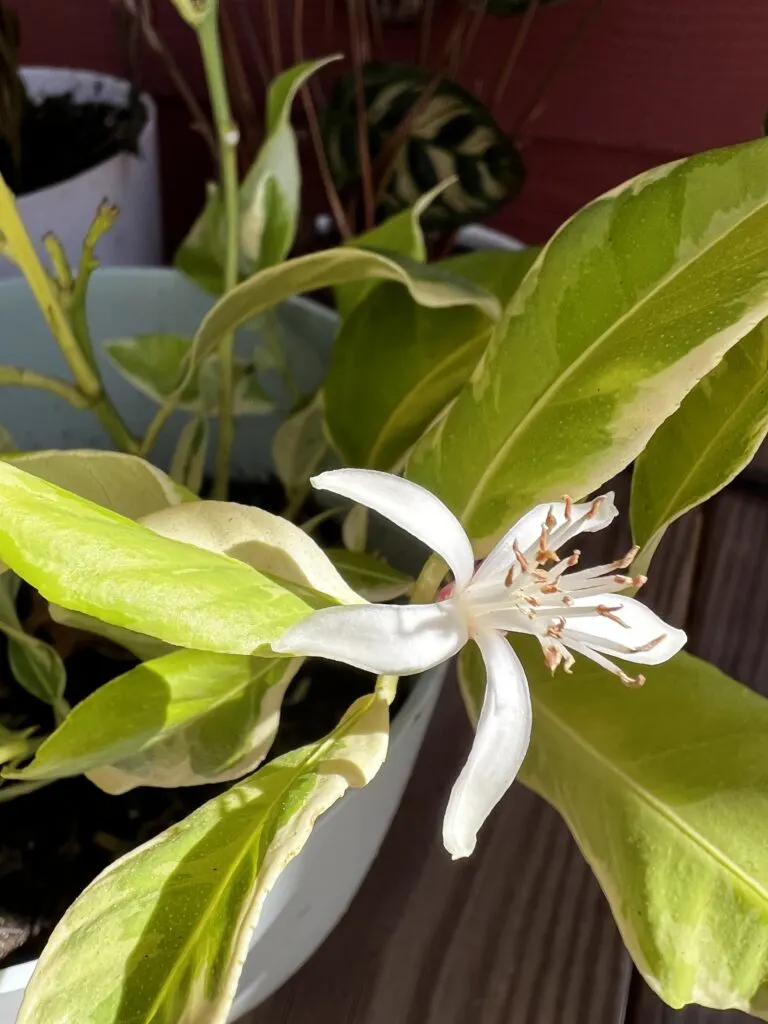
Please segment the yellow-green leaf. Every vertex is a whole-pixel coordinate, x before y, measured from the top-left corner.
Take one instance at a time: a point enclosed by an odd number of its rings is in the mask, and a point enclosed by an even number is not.
[[[408,476],[439,495],[461,519],[483,555],[512,521],[538,502],[589,493],[637,456],[658,427],[722,356],[768,314],[768,141],[762,140],[699,155],[647,172],[589,204],[557,232],[524,279],[481,362],[446,417],[419,443],[409,463]]]
[[[280,757],[218,797],[144,847],[115,863],[87,888],[58,925],[43,954],[25,996],[17,1024],[71,1024],[98,1020],[99,1024],[124,1024],[128,1021],[166,1024],[221,1024],[225,1022],[248,945],[266,895],[288,863],[303,849],[317,817],[342,797],[348,787],[365,786],[383,764],[388,742],[388,705],[382,696],[360,697],[330,734],[316,743]]]

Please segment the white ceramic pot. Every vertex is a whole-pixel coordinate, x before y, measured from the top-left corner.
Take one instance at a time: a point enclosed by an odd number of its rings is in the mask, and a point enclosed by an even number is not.
[[[101,201],[106,198],[120,208],[120,215],[111,230],[104,235],[97,247],[97,254],[103,266],[136,266],[161,264],[163,256],[157,109],[151,97],[142,95],[148,117],[140,136],[138,154],[123,152],[65,181],[20,197],[18,204],[21,215],[38,252],[43,255],[42,237],[52,230],[62,242],[71,262],[77,265],[84,237]],[[130,86],[126,80],[87,71],[41,67],[22,68],[22,77],[33,99],[69,93],[81,101],[102,100],[119,105],[127,104]],[[1,259],[0,277],[14,276],[18,271],[10,261]]]
[[[257,1006],[298,969],[322,943],[344,913],[370,867],[397,808],[420,747],[444,677],[444,668],[423,675],[394,721],[389,755],[381,772],[366,790],[350,792],[318,823],[306,848],[291,864],[268,897],[247,958],[232,1013],[232,1020]],[[113,337],[155,332],[192,333],[213,300],[175,271],[162,269],[98,270],[90,293],[89,314],[97,356],[107,387],[133,430],[145,428],[155,407],[113,370],[100,352],[99,342]],[[9,428],[20,448],[63,447],[108,447],[108,439],[91,414],[74,409],[50,395],[28,390],[4,389],[2,396],[2,424]],[[23,280],[0,281],[0,352],[4,361],[50,373],[66,374],[58,350]],[[320,384],[336,327],[335,315],[311,301],[295,298],[276,311],[271,326],[280,328],[301,387],[308,389]],[[239,476],[250,479],[269,472],[271,439],[280,418],[273,416],[238,420],[234,463]],[[35,963],[27,963],[0,971],[0,1024],[13,1024]],[[160,462],[168,460],[181,419],[174,417],[159,444]],[[244,355],[252,350],[260,324],[239,333],[235,345]]]

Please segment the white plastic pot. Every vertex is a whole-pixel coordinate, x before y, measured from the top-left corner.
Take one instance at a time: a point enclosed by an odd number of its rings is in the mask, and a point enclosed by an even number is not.
[[[291,976],[315,951],[341,918],[369,869],[392,820],[409,777],[442,684],[444,668],[423,675],[394,721],[389,755],[381,772],[365,790],[350,792],[319,821],[307,846],[286,870],[267,899],[244,966],[231,1020],[253,1009]],[[155,406],[117,374],[100,353],[99,342],[113,337],[152,332],[191,333],[212,300],[175,271],[158,269],[102,270],[94,275],[89,311],[97,355],[109,390],[127,421],[136,432],[146,427]],[[2,424],[9,428],[20,448],[63,447],[108,447],[107,437],[90,413],[77,411],[55,397],[30,390],[2,390]],[[67,374],[57,348],[23,280],[0,281],[0,360],[50,373]],[[307,389],[320,383],[335,329],[335,315],[310,301],[295,298],[276,311],[271,328],[277,325],[285,339],[298,381]],[[237,429],[235,463],[239,476],[252,479],[269,472],[271,437],[280,420],[275,416],[240,419]],[[0,971],[0,1024],[13,1024],[35,963],[30,962]],[[167,460],[181,420],[174,417],[161,441],[160,452]],[[257,338],[258,325],[237,335],[236,347],[246,354]]]
[[[151,97],[142,95],[148,118],[140,135],[138,154],[123,152],[75,176],[54,185],[22,196],[18,201],[19,210],[38,253],[43,254],[42,238],[50,230],[60,238],[72,264],[77,265],[85,235],[102,200],[107,199],[118,206],[120,215],[111,230],[104,235],[97,247],[97,254],[103,266],[131,266],[154,265],[162,262],[162,230],[157,109]],[[69,93],[82,102],[101,100],[119,105],[127,105],[130,87],[127,81],[111,76],[87,71],[41,67],[22,68],[22,76],[32,99]],[[19,272],[10,261],[3,258],[0,262],[0,277],[13,276]]]

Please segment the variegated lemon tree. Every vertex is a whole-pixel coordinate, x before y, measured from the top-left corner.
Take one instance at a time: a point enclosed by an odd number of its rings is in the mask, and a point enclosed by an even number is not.
[[[84,310],[94,246],[115,212],[102,209],[74,274],[51,239],[52,274],[38,262],[8,190],[0,190],[2,245],[27,276],[70,368],[71,381],[0,367],[0,384],[43,387],[102,420],[119,452],[5,452],[0,460],[0,626],[17,683],[52,710],[50,733],[0,727],[1,802],[79,774],[111,795],[141,787],[215,786],[213,798],[160,836],[116,861],[85,890],[56,927],[28,989],[19,1021],[50,1024],[223,1024],[263,901],[283,869],[310,838],[314,822],[352,787],[366,786],[386,758],[390,711],[399,680],[459,654],[460,684],[477,736],[445,809],[444,844],[453,857],[467,856],[482,839],[482,825],[516,776],[560,810],[599,879],[631,955],[649,982],[669,1003],[742,1008],[768,1019],[768,759],[768,703],[681,650],[686,638],[635,598],[668,524],[722,488],[746,464],[768,431],[768,141],[693,156],[642,175],[583,208],[540,252],[473,254],[428,267],[420,218],[433,193],[348,246],[290,260],[301,185],[289,107],[314,64],[288,71],[272,85],[263,151],[241,184],[233,157],[238,142],[224,90],[214,0],[174,0],[200,39],[219,133],[221,182],[178,257],[187,270],[223,292],[192,339],[121,340],[109,348],[123,372],[157,399],[158,411],[143,439],[131,436],[102,385]],[[237,366],[231,343],[234,331],[297,292],[333,288],[340,323],[324,385],[294,410],[274,439],[275,465],[287,492],[287,515],[197,496],[208,417],[219,416],[216,499],[226,494],[231,416],[256,393],[251,366]],[[321,739],[272,758],[285,693],[303,657],[346,662],[379,677]],[[76,703],[60,651],[24,630],[16,600],[20,579],[34,590],[55,620],[131,651],[132,667]],[[580,565],[577,536],[609,528],[618,510],[602,484],[634,462],[630,518],[637,550],[608,565]],[[433,551],[414,580],[367,549],[367,509],[387,518]],[[170,477],[144,459],[172,410],[191,411]],[[321,520],[343,516],[345,545],[323,550],[312,537]],[[305,498],[312,488],[337,496],[307,522]]]
[[[516,776],[560,810],[600,880],[630,953],[651,985],[674,1007],[693,1001],[767,1015],[768,871],[766,832],[768,703],[681,650],[686,637],[629,594],[641,587],[659,539],[671,522],[725,485],[747,462],[768,430],[764,321],[768,308],[768,144],[760,141],[679,161],[641,176],[590,204],[562,228],[523,275],[518,265],[468,258],[460,272],[487,287],[456,303],[456,285],[362,246],[261,268],[221,298],[200,327],[192,355],[202,359],[254,313],[308,280],[337,287],[344,315],[324,389],[276,438],[276,461],[304,467],[296,487],[328,492],[387,518],[433,550],[415,581],[368,554],[318,547],[311,530],[261,509],[202,500],[134,454],[58,452],[5,456],[0,464],[0,551],[7,588],[0,610],[19,682],[53,707],[57,725],[49,736],[3,731],[4,797],[81,773],[107,792],[216,783],[227,788],[161,836],[117,861],[84,892],[59,923],[28,987],[20,1022],[224,1022],[262,902],[280,872],[310,837],[313,822],[352,786],[366,785],[386,757],[389,711],[398,681],[459,654],[460,684],[477,736],[445,809],[444,843],[452,857],[468,856],[482,837],[482,825]],[[301,658],[344,661],[379,677],[321,741],[269,760],[284,694]],[[53,618],[111,638],[134,653],[139,663],[71,708],[60,658],[21,629],[13,598],[19,577],[49,602]],[[580,565],[577,536],[609,528],[617,512],[612,493],[589,496],[633,461],[632,528],[640,550],[608,565]],[[419,238],[416,214],[379,229]],[[354,265],[376,267],[375,275],[355,275]]]

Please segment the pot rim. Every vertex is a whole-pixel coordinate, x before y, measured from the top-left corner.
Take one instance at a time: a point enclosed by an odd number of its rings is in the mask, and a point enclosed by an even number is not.
[[[27,88],[36,86],[29,80],[29,76],[37,76],[69,74],[80,83],[105,83],[118,86],[124,86],[126,90],[130,90],[130,82],[124,77],[87,69],[50,65],[22,65],[19,70]],[[122,151],[76,174],[40,189],[20,195],[17,200],[20,204],[44,196],[73,182],[81,180],[120,159],[126,153]],[[151,135],[155,133],[158,119],[157,106],[153,98],[146,91],[141,91],[139,97],[146,110],[146,120],[138,139],[140,148],[145,146]],[[67,93],[68,89],[40,89],[46,95],[57,95]]]
[[[160,278],[179,281],[203,294],[207,294],[203,289],[179,270],[173,267],[163,266],[116,266],[112,267],[98,267],[93,273],[91,280],[93,286],[98,286],[99,282],[106,282],[117,279],[136,279],[146,278],[149,283]],[[332,309],[307,296],[297,294],[290,297],[279,305],[289,304],[301,307],[334,324],[338,322],[338,314]],[[4,290],[19,289],[29,293],[30,301],[35,301],[26,280],[20,276],[0,279],[0,301]],[[40,195],[46,189],[35,193],[29,193],[30,196]],[[219,296],[211,296],[212,303],[218,300]]]

